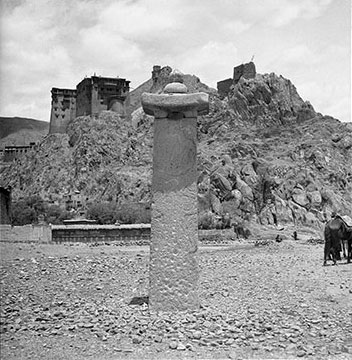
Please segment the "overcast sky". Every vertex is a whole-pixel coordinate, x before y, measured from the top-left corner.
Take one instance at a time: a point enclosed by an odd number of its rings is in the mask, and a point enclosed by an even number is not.
[[[168,65],[185,73],[196,74],[205,84],[216,88],[216,82],[232,76],[234,66],[250,61],[253,55],[258,73],[274,72],[291,80],[303,99],[311,102],[317,112],[333,116],[343,121],[351,121],[351,0],[1,0],[0,83],[0,116],[20,116],[50,121],[51,87],[74,88],[85,75],[90,76],[94,74],[111,77],[119,76],[130,80],[132,89],[151,77],[152,65]]]

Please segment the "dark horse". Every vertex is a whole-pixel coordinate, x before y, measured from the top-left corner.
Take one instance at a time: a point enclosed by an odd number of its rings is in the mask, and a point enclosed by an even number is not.
[[[341,260],[340,256],[341,246],[342,244],[345,254],[345,245],[347,241],[347,263],[350,263],[352,255],[352,226],[348,226],[344,220],[340,216],[336,216],[325,225],[324,234],[325,241],[324,254],[324,265],[326,265],[327,260],[331,258],[336,266],[336,260]]]

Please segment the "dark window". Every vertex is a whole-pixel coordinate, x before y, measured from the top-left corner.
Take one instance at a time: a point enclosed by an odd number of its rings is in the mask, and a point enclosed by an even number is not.
[[[62,105],[62,110],[65,110],[70,108],[70,99],[64,99]]]

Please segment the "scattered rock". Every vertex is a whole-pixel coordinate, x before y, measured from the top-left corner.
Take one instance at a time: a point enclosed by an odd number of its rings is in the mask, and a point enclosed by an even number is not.
[[[177,350],[181,350],[182,351],[186,350],[186,346],[182,343],[178,343],[177,347],[176,348]]]
[[[177,341],[171,341],[169,344],[169,348],[172,349],[177,349],[178,345]]]

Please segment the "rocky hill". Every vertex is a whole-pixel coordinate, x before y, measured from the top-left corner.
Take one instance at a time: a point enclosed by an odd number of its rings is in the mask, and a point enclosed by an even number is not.
[[[228,212],[239,219],[246,219],[264,224],[281,224],[288,223],[321,227],[322,223],[334,211],[351,216],[352,210],[352,123],[342,123],[336,119],[316,113],[311,105],[301,99],[292,83],[288,80],[273,74],[266,74],[247,80],[242,78],[238,84],[232,88],[228,98],[221,100],[214,96],[210,115],[200,119],[200,170],[204,173],[204,177],[200,182],[200,197],[204,202],[204,211],[211,210],[216,213]]]
[[[207,91],[210,95],[210,113],[199,118],[198,177],[200,225],[216,227],[221,217],[230,216],[234,222],[270,225],[306,225],[319,229],[333,211],[352,217],[352,123],[342,123],[334,118],[317,113],[308,102],[303,101],[290,81],[274,74],[257,75],[254,79],[241,79],[231,90],[229,96],[224,99],[220,98],[214,90],[201,83],[197,76],[174,74],[170,71],[165,73],[158,83],[150,82],[142,88],[149,87],[149,91],[159,92],[163,85],[177,77],[182,78],[191,91]],[[150,201],[152,153],[152,117],[145,115],[138,107],[139,90],[135,92],[133,102],[135,108],[130,124],[113,113],[104,111],[99,118],[79,117],[69,124],[67,135],[47,135],[35,152],[29,153],[1,173],[1,186],[13,186],[13,198],[17,199],[30,194],[37,194],[50,201],[62,202],[63,194],[74,191],[80,192],[84,201],[115,201],[119,203],[142,201]]]
[[[69,124],[67,134],[51,134],[46,136],[38,148],[24,155],[10,166],[2,169],[2,184],[13,186],[13,196],[14,200],[33,194],[37,194],[47,201],[60,203],[65,195],[74,192],[80,192],[84,200],[91,201],[114,201],[123,202],[131,200],[142,201],[149,198],[149,190],[151,167],[151,128],[143,132],[139,132],[113,112],[103,112],[98,119],[88,117],[78,117]]]
[[[49,129],[49,123],[43,121],[32,119],[16,117],[9,118],[7,117],[0,117],[0,148],[3,147],[13,145],[29,145],[30,142],[34,142],[36,143],[42,140],[43,137],[48,133]]]

